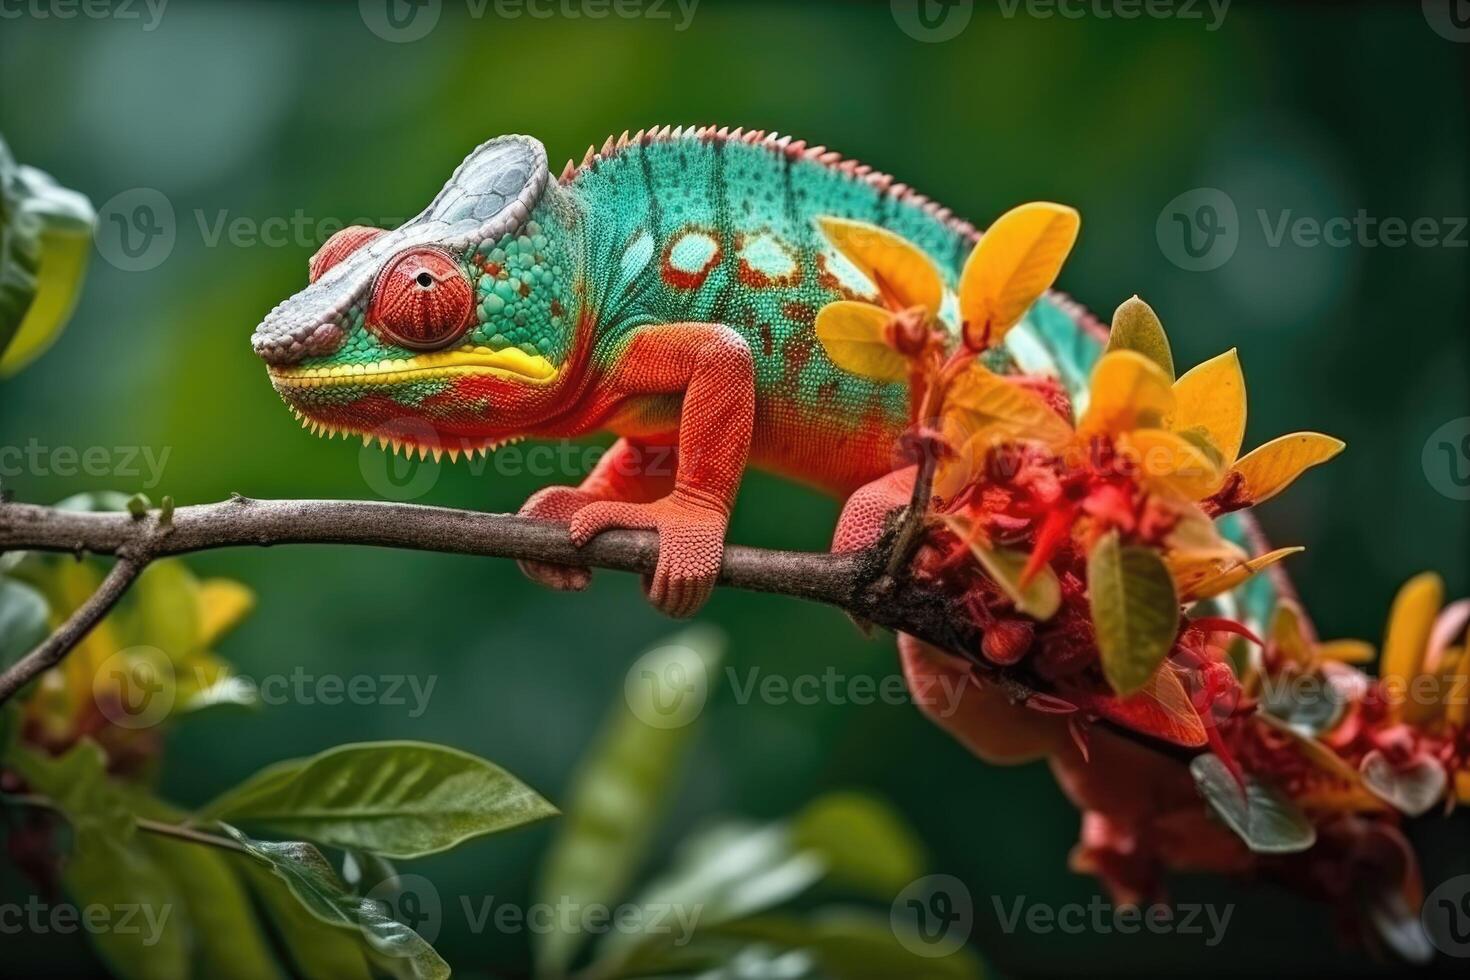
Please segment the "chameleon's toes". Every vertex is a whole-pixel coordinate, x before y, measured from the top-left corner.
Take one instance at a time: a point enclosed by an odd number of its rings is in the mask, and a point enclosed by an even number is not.
[[[659,534],[659,552],[655,572],[645,581],[645,592],[654,606],[671,617],[686,618],[697,612],[711,594],[720,568],[727,518],[724,512],[707,504],[683,498],[677,493],[651,503],[600,502],[588,505],[577,512],[570,524],[572,540],[580,547],[601,531],[616,528],[656,530]]]
[[[592,498],[585,492],[573,487],[563,486],[550,486],[542,489],[528,498],[518,512],[521,516],[567,523],[580,508],[585,507]],[[543,586],[561,591],[581,591],[590,584],[591,572],[588,567],[533,561],[518,561],[519,567],[531,580]]]
[[[518,561],[518,565],[524,574],[533,581],[543,586],[560,591],[582,591],[590,584],[591,572],[587,567],[532,561]]]

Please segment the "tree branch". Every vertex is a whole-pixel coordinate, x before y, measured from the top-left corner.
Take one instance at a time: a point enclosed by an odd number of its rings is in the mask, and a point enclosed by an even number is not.
[[[144,564],[121,554],[95,592],[54,632],[38,646],[0,674],[0,704],[4,703],[29,681],[60,662],[112,608],[140,573]]]
[[[648,574],[656,567],[658,538],[654,531],[606,531],[581,548],[573,546],[564,525],[510,515],[401,503],[337,500],[258,500],[237,496],[228,501],[176,508],[165,521],[156,509],[138,518],[126,512],[81,512],[13,502],[0,504],[0,552],[25,550],[118,556],[118,561],[95,595],[53,636],[0,675],[0,704],[44,670],[60,661],[113,604],[147,563],[158,558],[228,547],[297,544],[341,544],[385,547],[572,564]],[[733,545],[726,548],[718,583],[729,587],[790,596],[833,606],[862,621],[909,634],[970,661],[981,677],[1004,684],[1013,698],[1024,700],[1032,691],[978,656],[980,633],[964,610],[947,597],[903,577],[886,575],[890,554],[910,522],[896,527],[868,551],[839,554],[779,551]],[[1120,727],[1107,726],[1129,738],[1179,758],[1193,753]]]

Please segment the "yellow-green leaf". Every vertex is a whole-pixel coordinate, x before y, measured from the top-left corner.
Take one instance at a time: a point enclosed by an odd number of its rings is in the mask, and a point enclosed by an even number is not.
[[[1037,394],[974,363],[953,381],[946,393],[944,407],[946,434],[956,437],[957,448],[973,441],[1035,441],[1055,450],[1067,445],[1073,437],[1072,427]],[[976,443],[970,451],[979,451],[990,447]]]
[[[1174,383],[1175,409],[1170,428],[1180,433],[1199,433],[1217,449],[1226,467],[1235,461],[1239,453],[1246,427],[1247,405],[1245,382],[1236,351],[1232,349],[1196,366],[1187,372]]]
[[[938,316],[943,293],[942,280],[934,262],[912,243],[889,230],[864,222],[828,216],[818,218],[818,225],[834,247],[875,284],[883,301],[896,310],[920,306],[931,316]]]
[[[1210,598],[1232,589],[1266,567],[1274,564],[1291,555],[1305,551],[1304,546],[1283,547],[1268,553],[1241,561],[1233,560],[1217,561],[1213,569],[1205,565],[1180,567],[1171,565],[1179,585],[1181,600],[1187,602]]]
[[[1136,428],[1158,427],[1173,413],[1175,402],[1170,379],[1158,365],[1143,355],[1131,350],[1121,350],[1104,354],[1094,369],[1090,385],[1088,406],[1078,426],[1079,432],[1086,436],[1097,434],[1118,434]]]
[[[1079,233],[1080,215],[1068,206],[1038,201],[1017,207],[999,217],[981,238],[965,264],[959,284],[959,304],[966,344],[978,351],[998,344],[1007,332],[1025,313],[1028,308],[1053,284]]]
[[[1241,458],[1230,470],[1241,479],[1240,494],[1254,505],[1268,499],[1290,484],[1308,468],[1323,463],[1337,455],[1346,446],[1342,441],[1329,436],[1313,432],[1299,432],[1271,440]]]
[[[250,589],[237,581],[221,578],[202,581],[198,588],[200,647],[209,647],[215,644],[222,635],[235,627],[255,606],[255,595]]]
[[[1172,379],[1176,375],[1170,345],[1161,322],[1153,309],[1136,294],[1118,307],[1113,316],[1106,351],[1121,350],[1132,350],[1144,355],[1157,364]]]
[[[1061,600],[1060,582],[1050,566],[1043,566],[1023,588],[1020,578],[1029,558],[1026,553],[1010,549],[993,549],[971,538],[965,523],[950,515],[945,515],[943,519],[950,530],[965,540],[969,540],[969,547],[986,573],[1005,593],[1019,611],[1035,619],[1043,621],[1054,615],[1060,606]]]
[[[1160,429],[1136,429],[1119,436],[1118,447],[1136,464],[1139,478],[1145,485],[1157,492],[1175,495],[1189,501],[1201,500],[1218,487],[1223,477],[1223,471],[1210,457],[1195,445],[1177,434]]]
[[[1118,695],[1127,696],[1143,688],[1173,646],[1179,628],[1180,608],[1172,577],[1157,553],[1148,547],[1122,546],[1116,530],[1102,537],[1088,558],[1088,589],[1093,621],[1105,676]]]
[[[890,313],[871,304],[841,299],[828,304],[820,310],[815,322],[815,331],[829,358],[841,369],[869,379],[888,382],[905,381],[909,375],[909,361],[888,342]]]

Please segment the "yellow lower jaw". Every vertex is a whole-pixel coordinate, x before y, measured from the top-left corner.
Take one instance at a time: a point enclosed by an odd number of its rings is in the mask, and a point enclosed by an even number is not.
[[[544,356],[527,354],[518,348],[495,350],[482,347],[419,354],[413,357],[358,364],[301,368],[271,369],[270,374],[274,381],[297,387],[325,387],[358,384],[387,385],[411,381],[431,380],[469,375],[493,375],[533,385],[546,385],[557,379],[557,368]]]

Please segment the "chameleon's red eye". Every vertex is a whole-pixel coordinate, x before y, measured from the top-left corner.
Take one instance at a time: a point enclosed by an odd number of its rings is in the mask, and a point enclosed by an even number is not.
[[[367,320],[397,345],[420,350],[443,347],[460,337],[472,322],[473,290],[456,261],[445,251],[432,247],[417,247],[396,255],[380,272],[374,285]]]
[[[309,260],[309,282],[314,283],[326,272],[356,250],[386,232],[382,229],[363,226],[348,226],[333,234]]]

